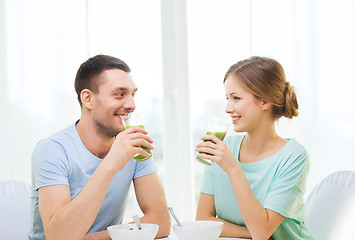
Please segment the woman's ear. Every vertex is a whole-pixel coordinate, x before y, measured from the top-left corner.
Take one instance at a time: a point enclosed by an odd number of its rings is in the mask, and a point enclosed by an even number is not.
[[[271,106],[270,102],[263,100],[262,101],[262,108],[263,110],[267,110],[271,108],[272,104]]]
[[[81,98],[82,105],[86,107],[88,110],[92,110],[93,106],[93,93],[88,89],[83,89],[81,92],[80,96]]]

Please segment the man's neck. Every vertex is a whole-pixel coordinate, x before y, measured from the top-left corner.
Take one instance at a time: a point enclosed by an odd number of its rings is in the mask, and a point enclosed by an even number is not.
[[[98,135],[94,125],[92,122],[86,121],[82,119],[80,119],[80,120],[76,126],[76,129],[82,142],[84,145],[92,154],[101,159],[105,157],[113,144],[114,138],[108,138],[101,135]]]

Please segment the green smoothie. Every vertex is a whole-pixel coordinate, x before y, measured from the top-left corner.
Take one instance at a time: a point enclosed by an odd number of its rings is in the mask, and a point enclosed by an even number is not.
[[[206,135],[213,135],[220,139],[222,142],[226,134],[226,132],[207,132]]]
[[[226,132],[207,132],[206,135],[213,135],[220,139],[222,142],[226,134]],[[206,165],[212,165],[211,161],[209,160],[205,160],[199,157],[196,157],[196,160]],[[212,154],[201,152],[202,153],[209,155],[210,155]],[[204,140],[204,142],[208,141],[212,141],[210,140]]]
[[[137,161],[144,161],[150,158],[151,156],[151,151],[150,149],[143,146],[138,146],[141,148],[145,151],[150,155],[149,157],[145,157],[141,155],[138,154],[134,156],[134,159]],[[144,126],[142,125],[138,125],[138,127],[144,128]],[[125,129],[127,129],[132,126],[125,126]]]

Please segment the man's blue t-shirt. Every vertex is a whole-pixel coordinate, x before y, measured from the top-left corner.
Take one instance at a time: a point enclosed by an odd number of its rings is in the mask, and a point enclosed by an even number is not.
[[[237,135],[233,136],[227,136],[224,141],[241,166],[251,189],[258,201],[266,208],[274,211],[284,216],[286,218],[275,231],[271,238],[277,240],[313,239],[305,223],[305,207],[303,197],[305,191],[306,179],[309,169],[309,161],[307,153],[303,146],[294,139],[289,139],[285,146],[272,156],[257,162],[245,164],[239,162],[239,151],[244,135]],[[206,166],[204,176],[201,192],[207,194],[214,196],[215,208],[218,217],[227,221],[238,225],[245,226],[235,195],[227,173],[214,162],[211,166]]]
[[[75,123],[65,129],[45,139],[38,142],[33,152],[32,159],[32,185],[31,208],[31,216],[32,218],[29,239],[36,240],[44,240],[45,238],[43,227],[38,208],[38,189],[45,186],[56,185],[68,185],[71,193],[71,199],[74,199],[81,191],[102,160],[88,151],[82,142],[75,127]],[[104,230],[111,225],[122,223],[128,191],[132,180],[136,178],[156,172],[157,168],[152,157],[150,159],[142,162],[136,162],[133,158],[126,164],[124,168],[117,172],[111,183],[101,207],[94,222],[88,232],[89,233]]]

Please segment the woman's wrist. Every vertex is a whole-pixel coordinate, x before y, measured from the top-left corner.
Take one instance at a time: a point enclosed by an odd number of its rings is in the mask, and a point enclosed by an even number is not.
[[[233,164],[233,166],[229,168],[228,169],[226,172],[228,174],[229,178],[233,178],[237,176],[241,176],[240,175],[243,171],[240,165],[236,162],[237,163]]]

